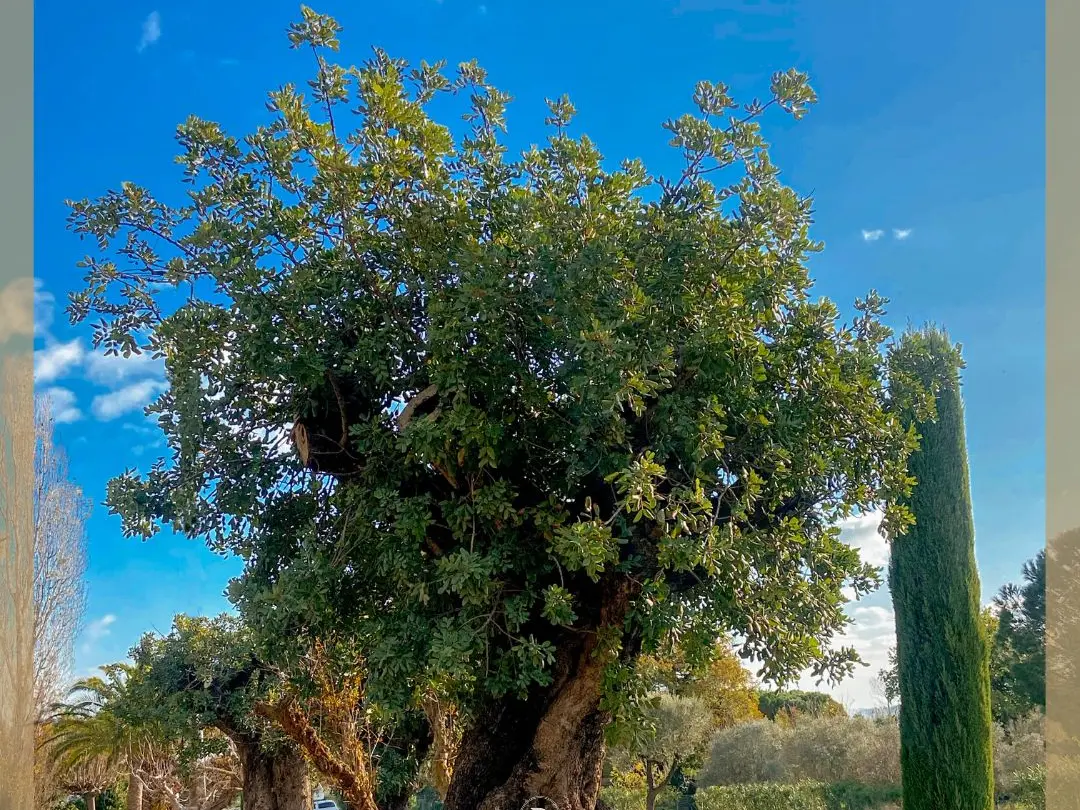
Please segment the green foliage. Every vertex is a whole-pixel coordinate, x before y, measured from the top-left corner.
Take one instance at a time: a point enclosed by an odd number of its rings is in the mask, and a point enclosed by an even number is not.
[[[115,789],[108,789],[96,795],[95,800],[95,806],[96,810],[120,810],[124,807],[122,798]],[[58,810],[86,810],[86,801],[81,797],[76,797],[62,805]]]
[[[645,733],[634,736],[628,744],[614,749],[611,754],[613,764],[628,769],[636,765],[643,769],[655,787],[667,784],[675,772],[682,768],[695,766],[715,728],[708,706],[701,699],[665,693],[653,695],[644,712]]]
[[[673,694],[697,698],[704,704],[712,718],[713,728],[718,729],[761,718],[758,690],[750,672],[745,668],[728,643],[721,643],[709,651],[709,658],[702,662],[689,661],[676,650],[666,655],[649,655],[640,657],[636,664],[636,671],[642,682],[652,689],[661,689]]]
[[[773,692],[762,692],[759,697],[759,709],[762,715],[771,720],[776,720],[779,714],[810,717],[829,717],[846,716],[846,710],[834,699],[825,693],[794,690],[790,691],[781,690]]]
[[[230,592],[271,659],[286,666],[301,639],[345,632],[367,652],[370,699],[400,709],[433,684],[458,702],[527,693],[549,682],[558,647],[575,631],[592,632],[617,582],[634,585],[630,614],[603,634],[608,654],[639,633],[647,650],[669,635],[700,647],[733,633],[769,679],[850,673],[857,657],[852,649],[831,644],[845,625],[843,588],[864,594],[878,585],[877,572],[838,537],[838,519],[887,503],[887,525],[899,532],[907,522],[905,458],[913,445],[886,392],[884,300],[871,291],[847,325],[832,302],[814,296],[805,258],[821,247],[809,236],[813,205],[781,182],[760,127],[769,109],[801,117],[816,99],[803,74],[777,73],[766,101],[739,106],[722,83],[701,82],[693,95],[696,111],[664,124],[685,163],[676,177],[655,177],[633,159],[612,170],[590,138],[571,135],[573,108],[567,99],[550,103],[548,141],[514,158],[502,143],[508,95],[491,86],[477,64],[410,66],[379,51],[359,68],[330,64],[339,26],[307,9],[289,40],[317,57],[309,94],[289,84],[268,95],[272,122],[240,138],[193,116],[177,130],[187,198],[174,205],[133,184],[71,205],[71,228],[96,246],[69,312],[75,322],[98,316],[94,344],[112,352],[150,352],[164,356],[169,386],[153,406],[170,452],[145,475],[130,471],[110,483],[107,503],[130,535],[146,538],[166,525],[248,561]],[[613,655],[604,706],[621,717],[635,691]],[[433,107],[463,102],[466,123],[461,133],[431,118]],[[293,424],[309,442],[296,454],[282,451],[279,433]],[[189,707],[194,716],[217,712],[216,697]]]
[[[1029,768],[1020,774],[1007,796],[1007,800],[1023,807],[1031,808],[1031,810],[1042,810],[1046,804],[1046,765],[1037,765]]]
[[[1034,713],[1011,722],[1006,726],[995,724],[993,741],[995,788],[999,798],[1014,796],[1018,790],[1023,791],[1021,785],[1030,780],[1030,774],[1039,768],[1045,766],[1047,751],[1045,729],[1045,720],[1041,714]]]
[[[894,787],[875,788],[854,784],[831,785],[818,782],[804,782],[796,784],[756,784],[706,788],[694,794],[699,810],[877,810],[898,802],[900,798],[900,790]],[[600,795],[615,810],[641,810],[644,806],[644,794],[639,792],[606,788]],[[657,806],[667,810],[674,810],[674,794],[665,797],[666,804]]]
[[[1040,551],[1033,559],[1025,563],[1022,572],[1022,583],[1004,585],[994,600],[998,621],[992,654],[992,683],[995,719],[1006,723],[1036,708],[1045,711],[1046,695],[1046,585],[1045,551]]]
[[[166,729],[181,747],[181,758],[186,763],[206,754],[223,752],[222,739],[202,733],[209,728],[219,730],[234,738],[254,741],[269,751],[286,744],[286,738],[253,713],[255,702],[266,698],[279,683],[277,676],[259,661],[251,634],[238,617],[223,614],[215,618],[178,615],[169,634],[162,636],[147,634],[131,652],[137,677],[132,680],[122,709],[132,721]]]
[[[645,810],[646,804],[646,792],[643,788],[621,785],[613,785],[602,789],[599,798],[613,810]],[[656,798],[655,810],[677,810],[679,793],[670,787],[661,791]]]
[[[879,722],[862,717],[834,717],[830,718],[807,718],[793,725],[781,725],[767,721],[747,724],[724,730],[715,736],[704,764],[695,777],[700,787],[767,782],[796,783],[806,781],[834,783],[845,782],[875,785],[894,785],[900,782],[898,728],[891,719]]]
[[[897,651],[900,694],[901,764],[906,810],[990,810],[994,800],[988,640],[980,619],[980,589],[974,553],[974,536],[960,388],[961,355],[944,332],[933,328],[905,334],[892,360],[899,386],[916,379],[937,396],[933,419],[906,414],[921,435],[920,447],[909,459],[909,468],[917,483],[906,502],[917,522],[905,536],[893,538],[889,574],[897,625]]]

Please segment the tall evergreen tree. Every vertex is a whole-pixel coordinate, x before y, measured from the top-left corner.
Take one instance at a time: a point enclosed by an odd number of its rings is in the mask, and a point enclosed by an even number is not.
[[[906,333],[892,357],[891,384],[898,403],[906,402],[905,389],[916,383],[934,391],[934,412],[905,413],[908,424],[920,434],[920,449],[909,458],[909,471],[916,481],[906,504],[916,521],[905,534],[893,538],[889,575],[896,617],[900,700],[901,762],[905,810],[992,810],[994,802],[988,639],[980,618],[980,586],[974,552],[974,533],[960,387],[961,354],[942,329],[931,327]]]

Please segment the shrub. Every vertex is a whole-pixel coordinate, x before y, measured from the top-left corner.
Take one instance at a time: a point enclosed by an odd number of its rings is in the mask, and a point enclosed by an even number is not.
[[[995,726],[994,733],[994,756],[995,782],[998,794],[1005,796],[1014,796],[1020,781],[1035,771],[1044,766],[1046,758],[1042,716],[1038,714],[1016,720],[1007,727]]]
[[[724,730],[714,738],[707,760],[698,775],[697,783],[701,786],[778,782],[791,783],[810,780],[823,783],[854,782],[875,785],[899,785],[899,737],[896,722],[877,722],[864,718],[833,717],[802,720],[791,728],[764,721]]]
[[[829,785],[821,782],[805,781],[793,784],[761,784],[714,787],[699,791],[695,796],[699,810],[883,810],[889,803],[898,801],[900,796],[899,787],[875,787],[851,784]]]
[[[1042,765],[1036,765],[1014,775],[1006,798],[1018,808],[1024,808],[1024,810],[1043,810],[1045,806],[1045,794],[1046,768]]]
[[[707,759],[697,776],[697,782],[700,787],[719,785],[785,781],[787,776],[782,758],[785,742],[792,731],[772,722],[764,720],[732,727],[722,731],[713,739]]]
[[[644,788],[635,788],[624,785],[612,785],[601,790],[600,799],[612,810],[644,810],[646,803],[646,794]],[[679,793],[673,789],[669,788],[661,792],[656,798],[656,810],[675,810]]]
[[[705,762],[697,775],[697,784],[701,787],[769,782],[794,783],[807,780],[825,783],[857,783],[882,786],[900,784],[899,759],[899,728],[894,718],[877,721],[857,717],[803,719],[790,729],[766,720],[722,730],[714,739]],[[995,726],[994,747],[995,782],[999,797],[1012,797],[1020,783],[1046,764],[1042,716],[1033,715],[1018,720],[1005,728]]]

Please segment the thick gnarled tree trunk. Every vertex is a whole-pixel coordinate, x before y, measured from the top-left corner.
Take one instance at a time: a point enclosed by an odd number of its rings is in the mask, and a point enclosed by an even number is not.
[[[599,707],[606,661],[596,655],[599,634],[576,628],[560,638],[552,685],[536,692],[527,700],[506,699],[489,703],[475,718],[461,741],[444,810],[519,810],[531,799],[542,797],[562,810],[594,810],[599,794],[604,753],[604,730],[611,717]],[[622,627],[628,613],[635,586],[626,580],[615,580],[604,584],[595,629]]]
[[[263,751],[256,745],[248,743],[236,743],[241,762],[243,806],[244,810],[311,810],[311,792],[306,761],[298,752],[287,750],[269,754]]]

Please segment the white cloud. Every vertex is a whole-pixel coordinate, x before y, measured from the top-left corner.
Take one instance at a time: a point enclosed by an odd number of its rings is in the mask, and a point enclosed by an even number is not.
[[[114,419],[124,414],[147,406],[155,396],[165,390],[166,386],[162,381],[150,379],[136,382],[106,394],[95,397],[92,403],[92,410],[95,417],[100,420],[107,421]]]
[[[90,652],[96,643],[111,633],[111,627],[116,621],[117,617],[113,614],[107,614],[89,623],[84,630],[82,649],[84,653]]]
[[[864,241],[876,241],[884,235],[884,231],[880,229],[868,230],[863,229],[861,233]]]
[[[0,290],[0,344],[17,335],[32,336],[34,332],[34,281],[32,277],[24,277],[10,282]]]
[[[813,690],[824,690],[851,709],[857,710],[876,708],[880,700],[875,688],[875,683],[880,671],[888,665],[888,653],[895,645],[895,619],[891,605],[859,605],[849,607],[848,614],[853,622],[833,640],[833,647],[848,646],[854,648],[865,666],[858,666],[852,676],[835,685],[817,684],[816,679],[808,673],[799,680],[798,688]],[[883,595],[888,601],[888,592],[875,594],[879,602]]]
[[[159,431],[147,424],[123,423],[122,428],[143,436],[149,437],[158,435]]]
[[[879,590],[855,603],[853,589],[845,588],[843,593],[852,603],[845,609],[852,622],[831,642],[833,647],[849,646],[855,649],[866,666],[857,667],[853,675],[835,686],[819,685],[808,673],[799,682],[799,688],[827,691],[836,699],[856,710],[875,708],[880,701],[875,691],[874,682],[882,668],[887,667],[889,650],[895,646],[895,619],[887,586],[883,585]],[[890,552],[888,543],[879,531],[883,514],[879,511],[873,511],[843,521],[839,525],[843,542],[859,550],[862,561],[880,568],[887,566]]]
[[[68,389],[54,386],[47,388],[42,395],[47,399],[54,421],[59,424],[66,424],[75,422],[81,419],[83,415],[77,404],[76,395]]]
[[[912,229],[895,229],[894,227],[893,232],[894,238],[898,240],[904,240],[908,238],[912,233]]]
[[[55,298],[51,293],[44,289],[43,282],[39,279],[34,279],[33,311],[34,315],[34,326],[35,334],[39,336],[48,337],[50,328],[54,320]]]
[[[85,361],[86,378],[97,384],[110,387],[129,380],[150,377],[164,377],[164,362],[161,358],[156,359],[148,352],[126,356],[120,355],[107,355],[95,352],[87,355]]]
[[[34,371],[36,383],[46,384],[65,377],[76,367],[83,363],[86,353],[80,340],[76,339],[66,343],[50,342],[45,348],[34,351]]]
[[[880,532],[880,527],[883,516],[881,512],[877,510],[843,521],[840,525],[842,539],[847,544],[859,550],[861,558],[865,562],[878,567],[887,566],[889,558],[889,544]]]
[[[159,40],[162,34],[160,13],[157,11],[152,11],[144,21],[142,27],[142,34],[137,49],[140,53],[144,51]]]

